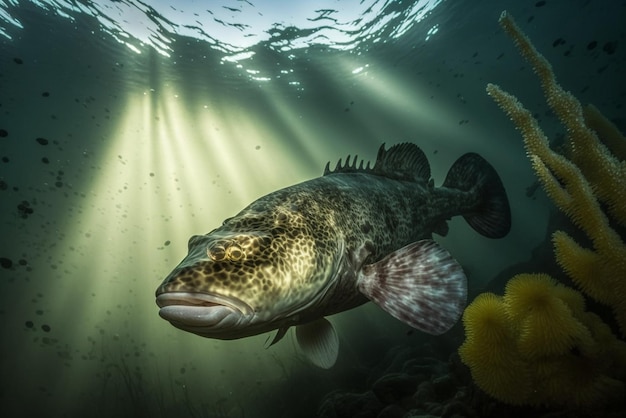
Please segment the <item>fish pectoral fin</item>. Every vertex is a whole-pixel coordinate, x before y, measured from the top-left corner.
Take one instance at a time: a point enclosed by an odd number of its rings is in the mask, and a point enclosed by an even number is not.
[[[339,340],[336,332],[332,324],[326,318],[321,318],[312,322],[296,326],[296,338],[299,346],[306,358],[312,363],[320,368],[329,369],[334,365],[338,356]]]
[[[432,240],[427,239],[410,244],[390,254],[376,263],[364,266],[358,274],[357,286],[362,293],[388,313],[403,322],[419,330],[435,335],[443,334],[457,322],[465,307],[467,295],[467,280],[462,268],[456,260],[444,249]]]
[[[268,342],[270,337],[268,335],[268,337],[265,343],[265,347],[266,349],[270,347],[280,341],[286,334],[289,328],[288,326],[286,327],[280,327],[269,345]]]

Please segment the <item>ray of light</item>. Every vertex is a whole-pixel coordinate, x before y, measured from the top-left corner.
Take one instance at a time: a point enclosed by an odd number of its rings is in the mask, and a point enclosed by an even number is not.
[[[149,354],[145,343],[163,334],[172,335],[192,352],[221,347],[214,355],[223,356],[232,351],[227,347],[236,347],[244,352],[259,349],[244,343],[218,344],[174,329],[158,317],[153,293],[160,281],[186,253],[186,242],[190,235],[209,231],[250,201],[277,184],[288,185],[289,179],[279,173],[265,175],[274,165],[294,160],[285,152],[268,156],[265,144],[272,134],[268,124],[252,114],[225,109],[197,107],[178,98],[176,88],[164,85],[157,93],[149,91],[131,91],[118,128],[108,140],[106,149],[100,154],[99,171],[90,186],[85,205],[67,229],[65,240],[55,251],[54,259],[69,260],[56,279],[61,289],[50,302],[54,307],[50,320],[54,324],[63,324],[66,343],[76,355],[84,357],[89,363],[68,373],[59,373],[52,379],[73,393],[86,381],[85,376],[98,374],[102,366],[97,359],[133,356],[138,361]],[[213,361],[207,367],[219,367],[220,362]],[[269,150],[281,148],[270,143]],[[255,144],[263,144],[263,148],[257,150]],[[215,117],[223,113],[229,117]],[[250,363],[256,360],[248,355]],[[256,368],[267,371],[265,366]]]

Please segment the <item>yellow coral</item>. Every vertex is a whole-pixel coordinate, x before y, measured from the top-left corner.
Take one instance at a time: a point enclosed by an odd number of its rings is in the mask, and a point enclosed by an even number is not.
[[[505,311],[501,303],[501,297],[491,293],[485,293],[478,296],[472,305],[468,306],[463,315],[463,322],[468,329],[467,336],[470,339],[475,339],[481,341],[489,341],[498,344],[504,344],[509,338],[508,322]]]
[[[505,306],[515,328],[519,330],[517,342],[520,353],[529,360],[545,357],[568,354],[572,348],[589,347],[593,344],[590,332],[574,316],[567,304],[557,296],[555,280],[546,275],[541,274],[537,275],[523,274],[515,277],[507,283],[504,299]]]
[[[567,129],[568,139],[569,159],[551,149],[545,135],[529,111],[514,97],[492,83],[487,86],[487,91],[496,102],[509,116],[522,134],[526,149],[538,178],[551,199],[592,241],[593,250],[582,248],[563,232],[556,232],[553,237],[557,262],[584,292],[599,301],[612,307],[622,335],[626,337],[626,245],[620,236],[612,227],[599,202],[605,203],[610,216],[618,224],[626,226],[626,162],[616,156],[625,154],[624,138],[615,127],[594,108],[590,106],[584,111],[577,99],[558,85],[550,65],[517,26],[511,17],[504,12],[500,19],[500,24],[513,40],[525,59],[530,62],[541,83],[549,105]],[[605,144],[598,138],[598,134],[604,135]]]
[[[595,106],[589,104],[583,108],[583,113],[586,125],[595,131],[598,137],[619,161],[626,161],[626,137],[605,117],[600,112]]]
[[[492,396],[508,404],[549,405],[562,407],[590,406],[610,400],[626,389],[619,378],[624,376],[626,357],[626,344],[616,339],[607,326],[596,316],[584,310],[584,300],[579,292],[559,284],[547,275],[539,274],[521,274],[510,280],[502,297],[489,293],[479,295],[465,310],[463,318],[467,338],[458,350],[462,361],[469,366],[475,383]]]
[[[506,310],[511,319],[515,323],[519,323],[529,314],[528,310],[548,303],[549,299],[553,299],[552,290],[557,282],[547,275],[541,274],[534,275],[528,274],[515,276],[506,284],[504,300],[506,304]]]
[[[532,392],[532,382],[525,363],[518,354],[515,343],[515,338],[511,330],[505,307],[500,297],[490,293],[485,293],[478,296],[465,311],[463,317],[463,322],[467,331],[467,338],[464,344],[459,348],[459,353],[464,363],[470,365],[474,379],[481,388],[499,399],[512,404],[523,404]]]
[[[559,283],[557,283],[553,290],[554,295],[563,301],[573,313],[575,317],[580,318],[585,310],[585,300],[581,293],[569,287],[563,285]]]
[[[540,398],[549,399],[551,404],[556,405],[584,406],[601,405],[608,401],[618,399],[624,390],[624,384],[618,380],[601,373],[593,362],[588,359],[573,355],[566,355],[554,361],[544,361],[541,365],[537,365],[537,380],[542,382]],[[535,404],[541,404],[546,402],[539,402]]]
[[[582,107],[577,99],[558,84],[550,63],[536,50],[528,38],[519,28],[510,15],[503,11],[499,21],[500,25],[513,40],[521,54],[531,65],[534,71],[538,76],[549,105],[559,119],[566,127],[570,141],[570,150],[572,154],[572,161],[581,169],[592,186],[597,197],[608,205],[613,215],[622,225],[626,225],[626,164],[615,157],[599,139],[595,131],[586,125]],[[602,125],[612,125],[608,120],[599,118],[590,111],[587,115]],[[613,125],[612,129],[597,129],[605,132],[611,132],[611,139],[617,130]]]
[[[626,343],[615,338],[609,326],[597,315],[587,311],[580,319],[591,332],[594,340],[598,342],[598,348],[595,359],[598,366],[602,369],[613,369],[615,376],[621,376],[622,379],[626,377]]]
[[[491,294],[479,295],[465,311],[463,320],[467,337],[459,351],[462,361],[467,364],[477,385],[496,398],[508,403],[565,407],[597,406],[621,397],[626,390],[626,343],[618,339],[598,316],[585,310],[585,300],[580,292],[562,285],[545,274],[522,274],[508,281],[503,298]],[[577,99],[558,85],[550,64],[536,49],[506,12],[500,17],[500,23],[538,76],[549,105],[567,129],[568,138],[567,157],[552,150],[545,135],[529,111],[514,97],[491,83],[486,90],[500,107],[507,113],[523,136],[526,149],[536,174],[550,198],[591,240],[592,248],[583,248],[563,231],[553,233],[556,261],[585,294],[612,307],[622,335],[626,336],[626,245],[609,220],[626,227],[626,141],[616,128],[593,107],[582,108]],[[608,216],[604,213],[601,203],[607,208]]]

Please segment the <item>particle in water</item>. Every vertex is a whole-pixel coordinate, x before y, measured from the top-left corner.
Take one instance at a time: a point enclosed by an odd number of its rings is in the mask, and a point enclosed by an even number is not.
[[[25,325],[28,328],[32,328],[34,327],[34,323],[31,321],[27,321],[26,320]]]
[[[41,329],[45,332],[50,332],[51,328],[49,325],[45,324],[41,326]]]
[[[12,267],[12,263],[13,264],[11,259],[3,257],[0,257],[0,265],[2,268],[9,269]]]
[[[16,57],[12,60],[17,64],[23,64],[23,60],[20,58]]]
[[[36,139],[36,140],[39,144],[44,146],[47,145],[48,145],[49,141],[47,139],[40,137]]]
[[[30,207],[30,203],[27,201],[22,201],[21,203],[17,205],[18,212],[19,214],[22,218],[26,218],[34,212],[34,210]]]
[[[4,129],[0,129],[0,137],[7,137],[8,135],[8,131]]]

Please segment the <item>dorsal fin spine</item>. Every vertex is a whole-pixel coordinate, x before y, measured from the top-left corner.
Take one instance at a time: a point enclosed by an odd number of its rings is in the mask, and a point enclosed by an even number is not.
[[[408,143],[402,143],[391,147],[387,150],[384,143],[379,149],[376,160],[372,167],[370,160],[364,168],[363,166],[365,161],[361,160],[357,168],[358,155],[355,155],[351,162],[351,154],[346,157],[345,164],[340,158],[334,170],[328,170],[329,164],[323,175],[346,173],[361,173],[370,174],[397,180],[418,182],[427,184],[430,179],[430,167],[427,158],[422,150],[414,144]]]

